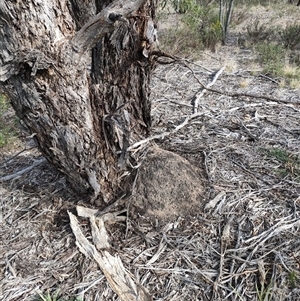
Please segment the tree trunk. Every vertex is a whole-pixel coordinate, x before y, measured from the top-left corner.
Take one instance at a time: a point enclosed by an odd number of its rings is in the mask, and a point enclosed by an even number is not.
[[[231,20],[232,13],[234,0],[219,0],[219,19],[222,29],[222,44],[225,45],[226,43],[229,25]]]
[[[34,134],[40,149],[45,157],[66,175],[75,188],[82,192],[94,192],[94,198],[99,197],[107,203],[124,190],[124,184],[135,164],[133,156],[127,152],[128,146],[145,137],[149,131],[150,121],[149,80],[153,64],[149,52],[155,40],[155,27],[152,21],[155,17],[155,0],[115,1],[101,0],[30,0],[24,1],[2,0],[0,4],[0,42],[1,46],[0,61],[0,89],[10,100],[17,114]]]
[[[294,0],[289,0],[290,5],[291,4],[294,4]],[[300,6],[300,0],[298,0],[297,4],[295,5]]]

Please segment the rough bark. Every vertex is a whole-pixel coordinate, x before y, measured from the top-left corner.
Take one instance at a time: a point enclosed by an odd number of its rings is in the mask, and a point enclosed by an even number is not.
[[[126,150],[129,145],[141,139],[147,135],[150,125],[149,83],[152,63],[149,51],[155,39],[154,23],[155,13],[155,0],[116,1],[60,0],[37,0],[19,1],[8,0],[0,2],[0,89],[10,99],[17,114],[34,134],[44,156],[68,177],[71,183],[81,192],[93,191],[95,197],[99,197],[106,202],[122,191],[123,183],[135,162]]]
[[[290,5],[291,4],[294,4],[294,0],[289,0]],[[298,0],[296,6],[300,6],[300,0]],[[296,4],[296,1],[295,2]]]
[[[234,0],[219,0],[219,20],[222,27],[222,42],[225,46],[227,37],[229,25],[230,24],[233,7]]]

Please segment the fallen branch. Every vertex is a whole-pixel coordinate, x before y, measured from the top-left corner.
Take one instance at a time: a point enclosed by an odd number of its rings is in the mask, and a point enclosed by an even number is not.
[[[209,85],[204,85],[196,75],[194,71],[187,63],[196,65],[207,70],[211,72],[211,70],[207,69],[200,65],[200,66],[186,59],[181,58],[167,54],[168,53],[161,52],[157,51],[159,52],[153,52],[154,55],[167,57],[173,60],[173,61],[164,62],[160,61],[157,61],[161,64],[165,64],[178,63],[184,66],[190,70],[197,81],[202,87],[204,89],[207,91],[222,95],[225,95],[231,97],[242,97],[257,98],[275,102],[277,103],[296,104],[300,104],[300,102],[286,101],[288,100],[278,99],[262,95],[259,95],[247,93],[233,93],[226,91],[220,91],[215,89],[211,89]]]
[[[207,90],[207,88],[209,88],[214,85],[214,84],[225,69],[225,66],[224,66],[215,74],[211,82],[206,85],[208,86],[205,87],[194,96],[195,98],[193,102],[194,104],[193,109],[193,113],[197,113],[198,109],[198,104],[200,99],[204,94]]]
[[[81,252],[86,256],[94,259],[97,263],[107,279],[111,287],[121,300],[126,301],[152,301],[152,298],[146,289],[141,285],[126,271],[120,258],[118,255],[113,256],[106,250],[109,248],[108,235],[105,228],[103,219],[95,217],[95,211],[82,207],[78,207],[77,209],[83,216],[91,218],[90,219],[93,242],[92,244],[84,235],[81,230],[76,216],[69,212],[70,224],[76,239],[76,244]]]
[[[222,95],[225,95],[231,97],[242,97],[257,98],[275,102],[277,103],[296,104],[300,104],[300,102],[286,101],[288,100],[278,99],[262,95],[259,95],[247,93],[232,93],[228,91],[221,91],[214,89],[209,88],[214,84],[214,82],[207,85],[204,85],[199,79],[196,75],[194,71],[187,63],[196,65],[210,72],[211,73],[212,71],[200,65],[194,63],[186,59],[171,55],[161,51],[153,51],[151,54],[158,57],[166,57],[172,60],[168,61],[162,61],[156,60],[161,64],[166,64],[177,63],[182,65],[189,69],[192,73],[194,77],[204,90],[207,91]],[[215,76],[216,80],[219,75],[224,71],[223,67],[217,72]],[[220,74],[217,73],[220,72]],[[262,76],[261,73],[260,76]]]
[[[156,50],[151,52],[151,55],[157,57],[156,61],[160,64],[164,65],[174,63],[180,63],[184,62],[185,63],[189,63],[199,67],[209,72],[209,73],[213,73],[213,71],[203,66],[198,63],[193,62],[187,59],[179,57],[179,56],[172,55],[165,52],[159,50],[159,51]],[[170,59],[172,60],[166,61],[158,60],[159,57],[165,57]]]
[[[253,98],[264,99],[270,101],[279,103],[292,104],[300,104],[300,102],[296,102],[280,99],[278,99],[262,95],[259,95],[247,93],[233,93],[226,91],[225,92],[213,89],[207,88],[207,91],[209,91],[217,94],[224,95],[231,97],[246,97]],[[205,87],[204,84],[203,87]]]
[[[186,64],[183,65],[188,68],[192,73],[194,77],[197,81],[202,87],[204,89],[207,91],[209,91],[217,94],[224,95],[231,97],[244,97],[255,98],[264,99],[270,101],[276,102],[276,103],[295,104],[300,104],[300,102],[294,102],[281,99],[278,99],[262,95],[259,95],[247,93],[232,93],[228,91],[222,91],[210,88],[209,86],[204,85],[201,81],[196,75],[194,71]]]
[[[45,160],[47,159],[43,158],[42,159],[34,161],[32,165],[21,170],[13,174],[8,175],[1,178],[0,179],[0,183],[11,180],[20,176],[30,171],[34,168],[43,163],[47,161]]]
[[[0,163],[0,166],[2,166],[14,159],[24,152],[32,149],[36,147],[31,147],[29,148],[24,148],[24,149],[20,151],[16,154]]]
[[[220,263],[218,275],[215,281],[214,282],[212,289],[213,289],[212,296],[211,300],[216,300],[219,294],[218,293],[218,287],[220,286],[222,278],[223,278],[224,270],[225,253],[226,253],[227,244],[230,238],[230,233],[231,225],[233,221],[234,217],[232,216],[227,222],[223,230],[220,242]]]
[[[266,79],[278,85],[279,85],[278,81],[275,80],[265,75],[261,74],[259,74],[259,77],[265,78]]]
[[[159,139],[163,139],[168,136],[177,132],[189,123],[189,121],[197,117],[199,117],[205,115],[206,112],[203,112],[199,113],[195,113],[191,115],[188,115],[182,123],[178,125],[175,129],[169,132],[164,132],[160,134],[155,135],[139,141],[135,143],[127,148],[127,151],[131,151],[137,148],[143,144],[149,143],[151,141]]]

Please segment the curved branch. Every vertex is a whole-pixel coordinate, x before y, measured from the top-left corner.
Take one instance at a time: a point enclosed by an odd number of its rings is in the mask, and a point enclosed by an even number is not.
[[[138,10],[147,0],[124,1],[118,0],[112,3],[98,14],[87,22],[75,35],[71,40],[71,44],[73,48],[76,52],[81,53],[91,49],[106,33],[113,31],[115,22],[119,20],[124,22],[124,18],[130,16],[134,12]]]

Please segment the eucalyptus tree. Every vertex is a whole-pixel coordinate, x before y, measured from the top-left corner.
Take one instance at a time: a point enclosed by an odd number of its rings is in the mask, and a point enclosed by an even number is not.
[[[150,117],[149,84],[151,71],[154,65],[151,50],[155,42],[156,36],[155,20],[156,0],[114,0],[28,0],[24,1],[2,0],[0,4],[0,92],[4,93],[11,102],[16,112],[33,134],[43,155],[53,164],[66,175],[75,188],[81,192],[90,192],[105,201],[111,200],[124,189],[125,182],[135,164],[135,159],[128,150],[128,146],[147,136],[150,128]]]
[[[225,44],[226,44],[226,42],[228,31],[229,26],[232,14],[234,2],[234,0],[219,0],[219,18],[222,29],[223,36],[222,39],[222,43]]]

